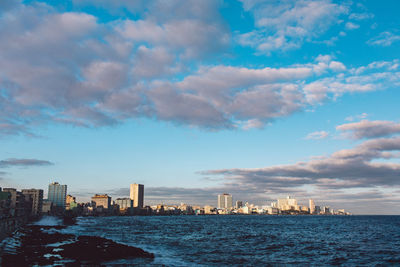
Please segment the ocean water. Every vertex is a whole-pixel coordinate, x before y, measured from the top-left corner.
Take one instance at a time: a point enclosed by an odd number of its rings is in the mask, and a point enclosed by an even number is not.
[[[81,235],[93,235],[108,238],[118,242],[139,247],[155,254],[156,258],[152,261],[139,260],[135,263],[149,265],[186,266],[250,266],[314,265],[373,266],[400,266],[400,216],[164,216],[151,217],[86,217],[78,218],[78,223],[61,231]]]

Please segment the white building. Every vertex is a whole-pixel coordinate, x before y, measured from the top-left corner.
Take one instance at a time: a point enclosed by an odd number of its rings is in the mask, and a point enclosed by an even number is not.
[[[144,204],[144,185],[140,184],[131,184],[130,187],[130,199],[133,200],[133,206],[137,208],[143,208]]]
[[[232,209],[233,205],[232,196],[229,194],[223,193],[225,194],[219,195],[218,196],[218,209]]]
[[[309,199],[309,210],[310,214],[314,214],[315,212],[315,205],[314,200],[310,199]]]

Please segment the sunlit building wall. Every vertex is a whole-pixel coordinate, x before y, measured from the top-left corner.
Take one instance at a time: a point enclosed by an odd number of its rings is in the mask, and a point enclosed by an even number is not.
[[[233,205],[232,196],[229,194],[223,193],[225,194],[219,195],[218,196],[218,209],[232,209]]]
[[[143,208],[144,204],[144,185],[140,184],[131,184],[130,187],[130,199],[133,200],[133,206],[137,208]]]
[[[310,199],[309,200],[309,204],[310,214],[314,214],[315,212],[315,205],[314,200]]]

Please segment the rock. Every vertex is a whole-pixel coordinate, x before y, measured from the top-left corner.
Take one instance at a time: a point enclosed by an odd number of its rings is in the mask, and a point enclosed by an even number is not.
[[[121,244],[105,238],[93,236],[77,236],[70,234],[64,234],[57,232],[43,232],[43,229],[60,228],[56,226],[45,226],[30,225],[20,230],[21,235],[19,239],[20,244],[15,253],[4,253],[0,262],[2,266],[21,266],[44,265],[56,265],[60,263],[60,258],[65,264],[65,260],[78,265],[82,262],[98,265],[107,261],[125,259],[142,258],[153,259],[155,255],[138,248]],[[57,246],[49,246],[47,245],[68,241],[68,243]]]
[[[79,236],[77,241],[75,243],[62,245],[58,248],[64,249],[58,253],[64,258],[68,258],[83,261],[98,262],[114,260],[120,259],[139,258],[154,258],[154,254],[145,251],[139,248],[134,247],[118,243],[111,240],[99,237],[93,236]]]

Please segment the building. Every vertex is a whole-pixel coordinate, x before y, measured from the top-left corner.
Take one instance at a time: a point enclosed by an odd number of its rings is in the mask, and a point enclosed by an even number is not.
[[[235,206],[236,209],[242,208],[243,206],[243,205],[242,201],[238,201],[240,200],[236,201]]]
[[[133,200],[129,198],[117,198],[114,202],[115,204],[119,206],[120,211],[121,211],[133,208]]]
[[[92,203],[95,203],[96,209],[102,207],[102,208],[108,210],[110,207],[111,209],[111,197],[106,194],[94,194],[96,195],[91,198]]]
[[[211,206],[208,205],[204,206],[204,214],[213,214],[214,212],[213,213],[214,208]]]
[[[75,208],[77,208],[76,198],[75,197],[71,195],[67,195],[66,198],[66,208],[67,210],[71,210]]]
[[[309,210],[310,214],[314,214],[315,212],[315,205],[314,200],[310,199],[309,199]]]
[[[218,209],[232,209],[233,205],[232,196],[229,194],[223,193],[225,194],[219,195],[218,196]]]
[[[43,199],[42,212],[44,214],[50,214],[52,211],[53,203],[50,201],[46,199],[44,201]]]
[[[2,191],[4,192],[8,192],[10,195],[10,211],[12,216],[14,216],[17,200],[17,190],[13,188],[3,188]]]
[[[40,215],[42,211],[43,201],[43,190],[41,189],[23,189],[22,192],[22,194],[26,196],[30,196],[32,200],[31,216],[36,216]]]
[[[278,199],[277,205],[279,209],[283,211],[290,210],[299,210],[299,207],[297,203],[297,200],[289,196],[287,196],[287,198],[282,199]]]
[[[0,190],[0,219],[9,217],[10,216],[11,204],[11,194],[8,192],[4,192]]]
[[[66,205],[67,185],[61,185],[57,182],[52,182],[54,183],[49,184],[48,191],[48,200],[52,202],[53,203],[53,207],[57,209],[64,210]]]
[[[321,209],[320,206],[315,206],[315,214],[320,214],[321,213]]]
[[[140,184],[131,184],[130,187],[130,199],[133,200],[133,206],[136,208],[143,208],[144,204],[144,185]]]

